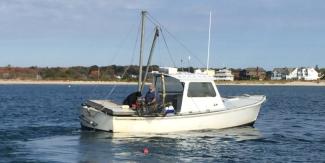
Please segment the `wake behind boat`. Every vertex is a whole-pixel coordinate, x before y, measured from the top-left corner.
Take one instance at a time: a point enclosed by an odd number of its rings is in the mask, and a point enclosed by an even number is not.
[[[159,72],[151,72],[152,80],[151,90],[147,93],[149,96],[142,96],[144,86],[148,73],[148,67],[150,64],[156,38],[159,36],[159,29],[157,26],[151,49],[146,71],[142,79],[142,46],[143,42],[141,40],[140,53],[140,59],[139,63],[140,69],[139,76],[138,91],[132,93],[124,99],[124,104],[119,104],[110,100],[88,100],[82,105],[80,118],[81,126],[85,128],[114,132],[125,133],[162,133],[184,131],[195,130],[218,129],[247,125],[253,125],[257,118],[262,104],[266,98],[262,95],[245,95],[226,98],[221,97],[214,82],[215,78],[211,77],[206,74],[196,74],[185,72],[179,72],[174,68],[160,68]],[[142,30],[143,28],[144,16],[147,12],[142,12]]]

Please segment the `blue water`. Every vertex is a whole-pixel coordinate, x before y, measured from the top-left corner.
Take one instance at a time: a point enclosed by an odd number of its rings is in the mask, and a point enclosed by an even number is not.
[[[117,100],[121,99],[135,88],[135,86],[118,86],[111,97],[108,93],[113,86],[79,85],[73,85],[69,87],[65,85],[0,85],[0,162],[7,162],[113,162],[135,161],[156,162],[226,162],[230,161],[251,162],[325,162],[325,87],[290,87],[268,86],[219,86],[219,91],[223,96],[238,95],[246,93],[251,94],[263,94],[267,96],[267,101],[263,106],[259,117],[254,127],[245,127],[217,130],[197,131],[157,135],[125,135],[102,132],[81,131],[79,123],[79,106],[85,99],[92,98],[102,99],[108,96]],[[142,154],[144,147],[149,149],[149,155]]]

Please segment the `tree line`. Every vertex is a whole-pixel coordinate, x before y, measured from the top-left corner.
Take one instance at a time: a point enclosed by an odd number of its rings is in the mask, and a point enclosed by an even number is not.
[[[121,66],[117,65],[101,66],[94,65],[89,67],[82,66],[66,67],[39,67],[35,66],[27,67],[15,67],[8,65],[4,67],[0,67],[0,79],[9,79],[32,80],[67,80],[90,81],[114,81],[118,80],[125,81],[137,81],[138,79],[139,66],[135,65]],[[179,68],[178,67],[179,71],[194,72],[195,68],[191,67],[186,68]],[[155,65],[149,67],[149,72],[159,70],[159,66]],[[325,74],[325,68],[319,68],[316,65],[315,70],[321,73],[321,74]],[[266,75],[265,79],[268,79],[272,73],[272,71],[266,71],[265,75]],[[233,73],[243,69],[231,69]],[[145,71],[146,67],[145,65],[142,70]],[[242,79],[235,79],[238,80],[244,80]],[[322,78],[325,79],[325,76]]]
[[[95,65],[88,67],[83,66],[65,67],[38,67],[34,66],[25,68],[17,67],[13,67],[9,65],[5,67],[0,67],[0,79],[6,79],[39,80],[71,80],[90,81],[94,81],[98,80],[105,81],[121,80],[126,81],[136,81],[138,77],[139,67],[135,65],[123,66],[115,65],[103,66],[99,66]],[[159,67],[157,65],[149,66],[149,71],[158,71]],[[143,70],[147,69],[144,65]]]

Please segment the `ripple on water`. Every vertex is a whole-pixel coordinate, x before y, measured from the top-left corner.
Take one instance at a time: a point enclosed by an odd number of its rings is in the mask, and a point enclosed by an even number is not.
[[[54,85],[10,85],[6,86],[0,85],[0,119],[1,123],[0,130],[0,155],[1,161],[8,162],[14,161],[19,162],[68,162],[107,162],[111,161],[124,162],[128,161],[145,162],[267,162],[291,162],[295,161],[306,162],[324,162],[325,136],[325,125],[324,121],[325,111],[325,87],[276,87],[262,86],[258,87],[226,86],[218,87],[223,96],[239,95],[244,93],[253,94],[263,94],[267,96],[267,101],[263,106],[260,114],[255,124],[255,128],[247,127],[218,130],[212,130],[166,134],[154,134],[134,135],[87,131],[80,131],[78,115],[80,103],[89,98],[103,98],[112,87],[103,85],[80,86],[76,85],[71,87]],[[115,100],[120,100],[137,86],[122,86],[111,96]],[[142,154],[144,147],[149,149],[149,155]]]

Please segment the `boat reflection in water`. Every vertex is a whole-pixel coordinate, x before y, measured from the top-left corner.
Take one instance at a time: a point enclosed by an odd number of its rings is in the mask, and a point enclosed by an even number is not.
[[[160,138],[182,139],[203,138],[203,137],[210,138],[208,137],[215,138],[221,138],[219,139],[229,138],[233,139],[236,141],[241,141],[253,139],[258,139],[262,137],[262,135],[258,129],[254,127],[250,126],[242,126],[244,127],[229,128],[225,129],[213,130],[189,131],[185,132],[179,132],[162,134],[148,133],[114,133],[108,132],[82,131],[81,134],[80,141],[85,140],[99,141],[114,140],[112,139],[117,140],[121,139],[125,140],[132,139],[136,140],[137,139]]]
[[[36,158],[42,162],[65,162],[69,159],[69,162],[100,162],[123,161],[146,161],[151,162],[155,160],[177,162],[192,161],[196,162],[209,161],[216,161],[225,160],[224,157],[244,157],[245,153],[255,151],[254,142],[260,142],[265,140],[259,130],[249,126],[226,129],[180,132],[168,134],[150,134],[134,135],[126,133],[116,133],[85,131],[76,131],[71,135],[67,135],[47,137],[28,141],[20,142],[29,153],[25,158],[27,160]],[[149,155],[145,155],[142,150],[146,147],[149,151]],[[42,157],[38,157],[41,153]]]
[[[135,135],[128,133],[112,133],[102,132],[82,131],[81,133],[79,145],[80,161],[101,162],[107,160],[107,159],[120,161],[133,160],[143,161],[143,159],[150,161],[156,160],[167,161],[199,161],[206,157],[211,157],[211,159],[217,159],[226,155],[231,155],[236,153],[237,148],[245,148],[241,142],[252,141],[257,141],[264,138],[263,137],[259,130],[249,126],[244,127],[230,128],[231,129],[213,130],[193,131],[164,134],[151,134]],[[143,153],[144,148],[149,148],[149,153],[146,157]]]

